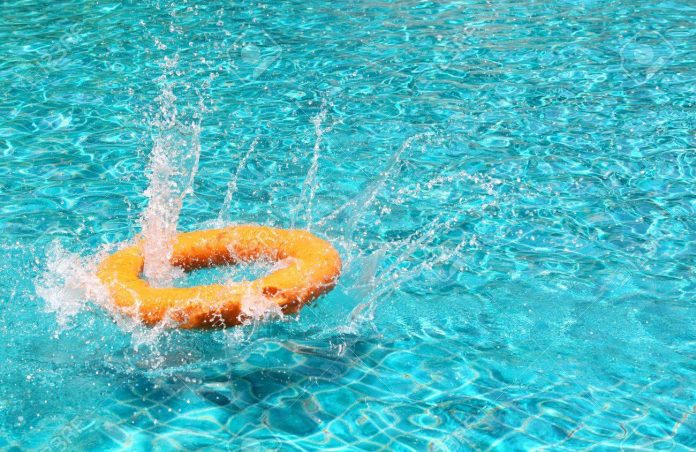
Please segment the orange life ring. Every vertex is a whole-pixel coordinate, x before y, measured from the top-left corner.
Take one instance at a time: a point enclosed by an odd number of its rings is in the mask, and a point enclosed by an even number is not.
[[[97,276],[106,287],[112,301],[121,311],[151,326],[169,318],[180,328],[217,328],[241,323],[242,303],[244,297],[261,296],[276,303],[284,313],[297,312],[301,307],[334,287],[341,269],[340,256],[331,244],[304,230],[287,230],[261,226],[243,225],[217,229],[181,233],[176,237],[171,260],[172,264],[189,270],[218,265],[266,259],[274,261],[289,260],[288,265],[260,279],[225,285],[217,284],[186,288],[153,288],[141,276],[144,263],[142,248],[140,243],[122,249],[103,260],[98,267]]]

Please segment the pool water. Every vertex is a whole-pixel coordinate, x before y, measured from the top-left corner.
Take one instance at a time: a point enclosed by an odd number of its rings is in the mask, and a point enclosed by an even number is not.
[[[425,2],[305,1],[231,3],[74,1],[67,7],[56,2],[11,0],[0,12],[0,448],[59,450],[204,448],[238,450],[374,449],[413,450],[632,448],[688,450],[696,447],[696,196],[696,10],[690,1]],[[200,157],[194,182],[179,215],[179,230],[204,229],[222,223],[252,223],[306,228],[332,242],[342,254],[345,269],[337,287],[293,317],[264,316],[241,327],[211,332],[147,329],[109,312],[84,294],[100,256],[138,235],[147,199],[148,159],[159,132],[153,117],[173,107],[181,124],[200,124]],[[206,283],[227,274],[227,269],[191,274],[176,284]]]

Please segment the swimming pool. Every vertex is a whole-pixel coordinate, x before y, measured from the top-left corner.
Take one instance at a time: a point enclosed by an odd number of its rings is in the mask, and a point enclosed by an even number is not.
[[[693,449],[696,445],[695,252],[696,34],[694,6],[686,1],[565,2],[309,2],[234,4],[75,2],[66,7],[50,2],[6,1],[0,10],[0,300],[0,446],[57,450],[137,448],[359,449],[434,450],[611,447]],[[152,330],[114,317],[83,297],[97,254],[137,235],[147,199],[148,160],[158,135],[155,119],[164,112],[201,129],[190,131],[201,146],[196,175],[179,215],[180,230],[202,229],[224,222],[303,227],[334,243],[345,261],[338,287],[294,317],[255,322],[239,328],[210,332]],[[213,281],[220,272],[191,274],[191,281]]]

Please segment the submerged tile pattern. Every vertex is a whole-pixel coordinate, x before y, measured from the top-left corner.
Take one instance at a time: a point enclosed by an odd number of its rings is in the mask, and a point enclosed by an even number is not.
[[[176,367],[160,371],[128,372],[112,395],[112,403],[102,409],[72,444],[81,447],[110,448],[213,448],[278,450],[341,449],[447,450],[476,449],[484,445],[503,448],[547,447],[554,450],[584,448],[599,444],[605,447],[688,448],[695,428],[687,407],[683,405],[689,394],[685,382],[657,376],[647,377],[641,382],[603,376],[604,383],[589,384],[573,376],[533,374],[525,376],[500,363],[488,361],[492,353],[475,349],[476,344],[451,339],[430,329],[431,335],[421,334],[391,342],[377,336],[372,338],[343,336],[340,349],[315,342],[288,342],[267,338],[248,347],[243,361],[224,361]]]

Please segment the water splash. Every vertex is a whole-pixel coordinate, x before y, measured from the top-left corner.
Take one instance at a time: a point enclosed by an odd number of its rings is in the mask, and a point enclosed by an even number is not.
[[[238,180],[250,157],[255,151],[255,150],[260,138],[256,137],[251,144],[247,152],[241,159],[233,176],[229,182],[223,203],[218,215],[218,223],[222,224],[224,220],[228,216],[234,194],[236,194],[237,190]]]
[[[58,326],[56,335],[69,327],[70,320],[86,307],[89,301],[95,301],[98,305],[107,306],[106,290],[96,275],[96,267],[101,255],[86,257],[68,251],[57,241],[50,245],[47,255],[46,271],[35,282],[36,293],[46,302],[45,310],[55,314]]]
[[[451,215],[438,216],[417,227],[405,238],[380,237],[379,243],[374,244],[362,229],[366,223],[388,223],[393,206],[401,206],[408,210],[410,202],[439,189],[444,192],[458,184],[469,184],[489,197],[489,202],[473,206],[479,213],[498,202],[498,180],[479,174],[428,166],[415,178],[408,179],[403,171],[415,158],[417,144],[423,155],[442,137],[432,132],[417,133],[408,137],[394,150],[377,176],[367,182],[366,188],[332,212],[316,220],[318,177],[323,144],[337,122],[326,126],[330,102],[323,98],[318,112],[311,120],[315,136],[310,159],[297,204],[288,218],[293,226],[299,218],[307,229],[314,228],[333,242],[341,244],[344,257],[344,274],[358,273],[357,278],[347,277],[338,282],[359,301],[345,320],[344,332],[353,334],[362,325],[372,322],[377,305],[392,292],[428,271],[434,266],[460,257],[475,240],[473,235],[450,248],[441,245],[439,239],[457,226],[463,215],[458,206],[464,196],[454,199],[446,212],[458,211]],[[141,213],[142,239],[145,257],[144,275],[154,287],[185,285],[194,278],[170,264],[172,246],[185,196],[192,193],[200,157],[200,115],[206,110],[201,102],[192,116],[186,108],[180,110],[177,106],[187,96],[185,84],[176,84],[179,61],[176,53],[171,59],[164,56],[163,75],[157,79],[160,89],[152,114],[147,118],[153,141],[148,168],[147,208]],[[58,298],[97,299],[99,295],[84,289],[96,286],[93,274],[79,274],[80,258],[62,253],[64,262],[51,263],[49,273],[55,273],[55,281],[46,281],[42,293],[48,300],[48,309],[58,313],[61,325],[83,308],[84,303],[62,307],[57,297],[50,301],[51,292],[64,294]],[[257,135],[240,159],[228,183],[223,203],[216,220],[198,223],[198,227],[216,227],[228,220],[232,203],[239,190],[240,181],[260,141]],[[282,317],[282,313],[270,299],[249,293],[242,301],[242,317],[244,325],[251,326]],[[163,324],[154,329],[143,328],[134,321],[124,323],[117,314],[117,319],[123,330],[131,333],[134,344],[150,344],[171,325]],[[200,283],[226,281],[234,285],[232,280],[218,274]],[[426,170],[439,172],[428,177]]]
[[[272,319],[278,319],[283,317],[282,311],[279,305],[271,299],[259,293],[247,292],[241,299],[241,311],[242,325],[249,325]]]
[[[386,169],[380,173],[378,177],[372,182],[369,188],[353,199],[319,221],[318,225],[322,226],[331,220],[335,219],[343,214],[347,216],[344,229],[344,237],[351,237],[357,224],[360,220],[367,212],[369,208],[385,185],[396,173],[400,165],[402,156],[412,145],[416,141],[425,138],[433,137],[432,133],[427,132],[414,135],[406,139],[397,151],[392,155]]]
[[[148,187],[145,192],[149,202],[141,217],[144,259],[145,257],[144,275],[153,286],[160,287],[171,284],[175,277],[181,276],[181,271],[170,264],[170,260],[180,212],[183,205],[184,197],[191,192],[200,157],[200,126],[198,121],[185,122],[179,119],[172,85],[163,75],[162,79],[163,85],[161,95],[156,99],[160,107],[152,123],[155,128],[154,141],[149,164]]]
[[[397,290],[409,281],[420,276],[427,270],[438,264],[448,261],[460,254],[467,243],[474,243],[470,240],[463,239],[450,251],[444,247],[435,246],[436,239],[451,230],[457,224],[459,215],[444,219],[440,216],[416,231],[414,234],[402,240],[389,242],[381,247],[378,251],[362,259],[355,258],[351,261],[352,267],[357,263],[370,262],[369,268],[372,274],[366,275],[362,274],[360,279],[369,281],[367,286],[362,289],[363,300],[354,308],[350,314],[348,323],[340,328],[341,332],[345,334],[356,334],[362,325],[373,322],[375,312],[380,300],[384,298],[390,293]],[[436,250],[438,254],[420,261],[415,265],[411,265],[413,254],[428,249]]]
[[[334,125],[324,128],[322,126],[328,113],[328,103],[326,99],[323,99],[319,113],[312,119],[315,132],[315,139],[310,167],[306,175],[302,188],[297,209],[298,210],[305,205],[304,219],[307,229],[310,229],[313,221],[312,216],[312,204],[316,195],[317,184],[316,180],[319,166],[319,161],[322,141],[324,134],[331,131]]]

